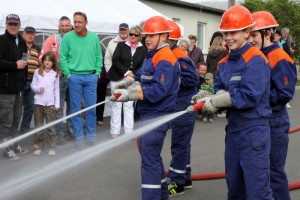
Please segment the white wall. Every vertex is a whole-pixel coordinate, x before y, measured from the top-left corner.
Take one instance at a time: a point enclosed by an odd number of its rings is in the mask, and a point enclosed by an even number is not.
[[[199,9],[199,11],[194,10],[186,8],[178,7],[161,3],[149,1],[139,0],[143,3],[151,7],[171,19],[174,18],[178,18],[180,19],[180,23],[184,28],[184,36],[186,37],[190,34],[197,35],[197,23],[199,22],[206,23],[206,26],[204,36],[204,47],[203,52],[206,53],[208,52],[209,44],[209,42],[213,33],[218,30],[218,29],[222,14],[217,14],[209,13]]]

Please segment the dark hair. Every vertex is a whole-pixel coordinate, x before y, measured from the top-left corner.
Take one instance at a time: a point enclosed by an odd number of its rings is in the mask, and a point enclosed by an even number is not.
[[[77,15],[84,17],[85,21],[87,21],[87,15],[85,13],[81,12],[77,11],[79,12],[75,12],[73,16],[74,17]]]
[[[198,69],[200,68],[200,65],[204,65],[207,66],[207,63],[205,62],[202,62],[198,63],[199,64],[195,67]]]
[[[47,56],[51,61],[53,63],[52,68],[55,72],[57,72],[56,78],[59,74],[60,77],[61,73],[61,72],[58,67],[56,58],[53,52],[51,51],[47,51],[42,57],[42,62],[38,72],[39,75],[44,76],[43,74],[44,68],[45,70],[44,61],[46,60]]]
[[[197,41],[197,37],[195,35],[191,35],[191,34],[187,37],[191,40],[193,40]]]
[[[281,31],[277,30],[276,30],[274,34],[277,34],[282,37],[282,35]]]
[[[61,21],[70,21],[70,20],[67,16],[63,16],[58,20]]]

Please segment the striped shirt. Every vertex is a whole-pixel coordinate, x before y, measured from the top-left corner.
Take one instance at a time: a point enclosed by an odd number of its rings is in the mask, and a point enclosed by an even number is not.
[[[28,66],[27,81],[31,81],[35,70],[39,68],[40,64],[39,63],[39,59],[38,61],[40,51],[39,47],[37,47],[34,43],[33,46],[31,48],[27,48],[27,52],[29,55]]]

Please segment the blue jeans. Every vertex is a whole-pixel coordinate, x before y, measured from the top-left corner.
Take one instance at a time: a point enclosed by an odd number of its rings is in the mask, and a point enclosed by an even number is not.
[[[68,82],[67,78],[63,77],[60,77],[59,83],[60,95],[60,108],[58,112],[56,114],[56,119],[60,119],[63,118],[64,105],[66,96],[66,92],[68,84]],[[62,137],[65,135],[64,132],[63,122],[56,124],[55,129],[56,127],[56,133],[57,137],[61,138]]]
[[[79,74],[72,74],[69,80],[70,109],[71,113],[77,112],[81,110],[81,101],[83,96],[85,106],[88,107],[96,104],[96,100],[97,82],[98,77],[94,74],[89,74],[85,75]],[[90,142],[94,141],[96,137],[96,107],[86,111],[85,117],[86,115],[86,133],[87,141]],[[81,115],[77,115],[73,117],[72,116],[71,121],[73,128],[76,141],[84,140],[84,136],[83,125]]]
[[[35,95],[30,86],[31,82],[32,81],[27,81],[26,84],[25,88],[22,93],[23,112],[23,116],[20,129],[21,129],[21,133],[25,133],[29,131],[32,118],[34,110],[34,95]]]

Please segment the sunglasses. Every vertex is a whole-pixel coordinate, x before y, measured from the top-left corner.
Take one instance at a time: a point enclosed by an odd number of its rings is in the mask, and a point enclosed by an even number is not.
[[[129,33],[129,36],[133,36],[138,37],[141,35],[137,34]]]

